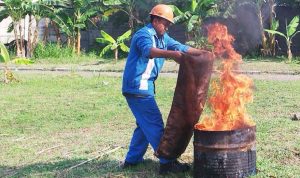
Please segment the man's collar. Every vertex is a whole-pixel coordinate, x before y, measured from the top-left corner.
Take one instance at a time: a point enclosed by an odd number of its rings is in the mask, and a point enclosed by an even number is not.
[[[152,24],[150,23],[146,26],[148,27],[148,31],[149,31],[151,35],[153,35],[157,37],[157,34]]]

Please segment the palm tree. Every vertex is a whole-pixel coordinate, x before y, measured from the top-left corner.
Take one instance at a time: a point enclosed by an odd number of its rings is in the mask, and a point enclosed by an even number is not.
[[[128,48],[124,42],[130,38],[131,34],[131,30],[129,30],[117,38],[116,40],[111,36],[102,30],[100,32],[102,37],[98,38],[96,38],[96,41],[100,43],[107,44],[109,44],[103,48],[100,54],[100,58],[101,57],[110,50],[113,50],[114,52],[115,59],[117,62],[118,58],[118,51],[119,47],[122,51],[127,52],[129,52],[129,46]]]

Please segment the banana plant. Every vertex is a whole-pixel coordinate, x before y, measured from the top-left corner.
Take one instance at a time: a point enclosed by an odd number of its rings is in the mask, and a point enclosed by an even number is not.
[[[147,5],[148,6],[149,6],[146,2],[134,0],[105,0],[103,1],[104,5],[112,7],[111,8],[111,10],[117,11],[121,11],[127,15],[128,17],[128,25],[131,30],[134,31],[135,25],[138,24],[142,24],[142,21],[138,19],[138,14],[136,13],[137,9],[137,8],[142,9]]]
[[[208,16],[211,16],[217,13],[217,9],[216,0],[188,0],[190,1],[186,2],[186,7],[181,10],[177,6],[173,5],[170,5],[172,8],[175,15],[174,19],[175,23],[182,23],[186,26],[187,32],[187,36],[188,40],[190,40],[198,36],[197,32],[200,27],[202,23],[202,19]]]
[[[277,28],[275,29],[276,21],[274,20],[275,18],[275,4],[274,0],[257,0],[253,2],[256,4],[257,8],[257,13],[259,20],[259,25],[262,42],[261,40],[261,52],[263,56],[270,55],[275,55],[275,45],[274,35],[270,34],[269,33],[269,38],[267,38],[264,29],[264,19],[266,15],[264,15],[264,11],[269,12],[268,17],[270,26],[268,27],[271,30],[277,30]],[[268,8],[268,10],[265,9]]]
[[[24,9],[26,13],[29,17],[28,34],[27,57],[31,57],[33,52],[38,42],[39,27],[40,21],[42,18],[46,18],[51,17],[54,15],[54,11],[55,11],[54,5],[59,5],[63,4],[63,1],[55,0],[38,0],[34,1],[29,0],[25,1],[27,2],[22,4],[22,9]],[[35,27],[32,28],[33,20],[35,20]],[[32,35],[32,31],[33,29],[33,33]]]
[[[80,55],[80,49],[81,45],[80,41],[81,37],[81,31],[87,28],[89,22],[95,25],[95,24],[92,18],[104,20],[109,18],[108,17],[117,11],[109,9],[104,5],[102,1],[96,0],[62,0],[66,4],[60,8],[56,8],[56,16],[53,20],[59,27],[61,31],[65,33],[68,37],[68,46],[72,43],[74,52],[76,49],[77,55]]]
[[[120,36],[115,40],[112,36],[105,32],[106,31],[101,30],[100,33],[102,37],[98,38],[96,38],[96,41],[103,44],[107,44],[108,45],[104,47],[100,53],[100,57],[101,57],[105,54],[110,50],[114,51],[114,55],[116,62],[118,59],[118,51],[119,47],[122,51],[127,52],[129,52],[129,48],[124,42],[130,38],[131,36],[131,30],[129,30]]]
[[[275,30],[265,29],[265,31],[271,34],[278,35],[284,37],[286,41],[287,48],[288,62],[291,62],[293,57],[291,49],[292,41],[292,40],[300,31],[297,31],[297,27],[299,26],[299,16],[295,16],[287,26],[287,20],[286,23],[286,34],[283,33]]]
[[[57,17],[53,19],[59,26],[62,31],[67,34],[68,37],[72,39],[72,42],[74,51],[76,50],[77,55],[80,55],[80,51],[81,45],[80,41],[81,39],[81,30],[86,29],[87,27],[87,23],[89,22],[93,23],[90,19],[98,15],[98,13],[102,12],[103,10],[98,0],[65,0],[65,6],[61,8],[56,9],[56,13]]]
[[[9,69],[7,65],[10,60],[10,56],[9,53],[4,44],[0,43],[0,63],[4,63],[4,83],[8,83],[14,81],[14,80],[17,81],[13,74]],[[30,64],[34,62],[26,58],[17,58],[11,61],[12,62],[16,64]]]

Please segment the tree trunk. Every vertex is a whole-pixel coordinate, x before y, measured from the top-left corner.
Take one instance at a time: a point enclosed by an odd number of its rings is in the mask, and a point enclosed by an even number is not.
[[[275,35],[270,34],[270,46],[271,50],[270,48],[271,52],[271,55],[274,57],[276,54],[276,44]]]
[[[20,20],[19,25],[20,23],[19,27],[20,41],[20,45],[21,57],[25,57],[25,55],[24,48],[25,50],[24,43],[24,37],[22,33],[23,33],[21,22]]]
[[[72,39],[72,52],[75,53],[76,51],[76,36],[73,36]]]
[[[16,56],[18,56],[19,57],[21,53],[20,48],[20,46],[18,38],[18,34],[17,29],[18,23],[16,22],[14,22],[14,32],[16,47]]]
[[[81,35],[80,30],[81,29],[77,28],[77,50],[76,50],[78,57],[80,54],[80,45]]]
[[[259,14],[258,14],[260,26],[261,31],[262,47],[261,51],[263,56],[264,56],[268,55],[269,51],[268,53],[267,45],[267,41],[264,30],[263,21],[263,17],[261,11],[261,9],[259,9]]]
[[[70,48],[71,46],[71,37],[69,35],[67,38],[67,47]]]
[[[118,58],[118,49],[117,47],[114,51],[115,57],[115,62],[117,62]]]
[[[29,18],[28,33],[28,40],[27,44],[26,57],[30,58],[31,56],[31,44],[32,46],[31,42],[32,44],[31,39],[32,34],[31,33],[32,20],[32,16],[30,13]]]
[[[271,26],[272,24],[274,19],[277,20],[274,17],[276,16],[274,8],[275,6],[274,0],[270,0],[268,1],[269,5],[270,15],[269,22]],[[269,38],[270,37],[269,41],[270,45],[270,51],[272,56],[275,56],[276,55],[276,51],[275,47],[276,47],[275,35],[271,34],[270,34]],[[277,29],[273,29],[271,30],[275,30]]]
[[[43,38],[43,43],[46,44],[48,40],[49,32],[49,18],[45,18],[45,28]]]
[[[187,41],[189,41],[193,38],[191,37],[192,35],[188,32],[186,32]]]
[[[38,37],[39,29],[39,25],[38,27],[40,19],[39,18],[35,18],[36,24],[35,31],[34,32],[34,36],[31,47],[31,54],[33,54],[33,52],[38,42]]]
[[[287,48],[288,60],[289,64],[292,60],[292,56],[293,57],[291,50],[291,42],[289,41],[287,41]]]
[[[51,21],[51,23],[54,28],[56,36],[57,44],[59,47],[61,43],[61,38],[60,31],[57,25],[54,21]]]
[[[133,33],[134,29],[134,16],[131,10],[130,10],[129,14],[129,18],[128,23],[129,27],[132,31]]]

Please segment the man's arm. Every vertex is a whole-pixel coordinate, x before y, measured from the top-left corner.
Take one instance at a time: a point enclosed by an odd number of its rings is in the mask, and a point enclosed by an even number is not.
[[[175,62],[180,63],[180,59],[182,58],[183,54],[183,52],[170,50],[164,50],[156,48],[154,48],[154,47],[150,49],[150,58],[160,57],[165,58],[170,58],[174,59]],[[191,47],[190,46],[186,52],[187,54],[195,56],[200,55],[204,53],[207,53],[208,51]]]
[[[156,48],[155,49],[154,47],[150,49],[150,58],[160,57],[165,58],[170,58],[174,59],[178,64],[181,58],[183,54],[183,53],[179,51],[165,50],[160,49]]]

